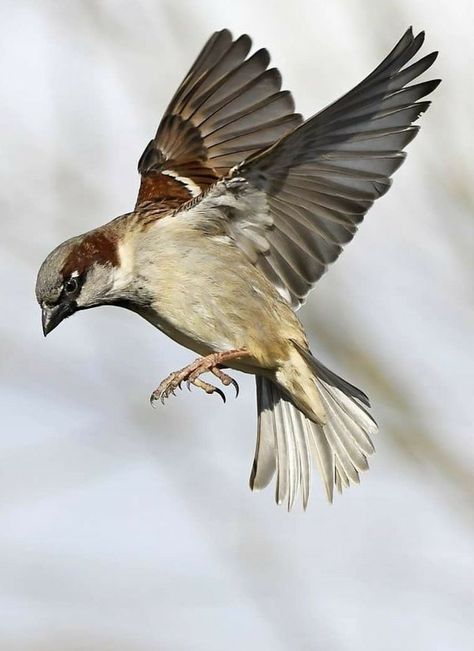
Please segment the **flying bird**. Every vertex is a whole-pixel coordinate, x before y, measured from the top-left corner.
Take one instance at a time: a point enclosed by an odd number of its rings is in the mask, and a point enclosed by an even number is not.
[[[311,353],[305,332],[295,313],[313,286],[350,241],[373,202],[389,190],[392,175],[406,159],[404,149],[419,132],[415,122],[431,103],[423,99],[437,87],[440,79],[411,84],[435,62],[437,51],[412,62],[424,42],[424,32],[414,35],[410,27],[386,58],[364,80],[335,102],[306,121],[295,110],[291,93],[281,90],[281,76],[264,48],[250,55],[251,39],[245,34],[234,40],[228,29],[213,33],[178,89],[138,163],[141,181],[135,210],[61,244],[48,255],[39,271],[36,288],[45,336],[74,312],[104,305],[121,306],[137,313],[177,342],[198,354],[198,359],[164,379],[152,395],[152,401],[167,399],[184,383],[224,396],[215,384],[237,384],[225,371],[230,368],[256,376],[258,421],[256,450],[250,480],[252,490],[267,486],[276,472],[276,501],[291,508],[299,492],[306,509],[313,463],[319,471],[329,501],[335,492],[356,483],[374,449],[371,438],[377,429],[366,394],[328,369]],[[211,372],[214,384],[201,378]]]

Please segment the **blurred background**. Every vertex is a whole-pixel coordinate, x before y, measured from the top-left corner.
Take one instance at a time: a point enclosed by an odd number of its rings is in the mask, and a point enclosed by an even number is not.
[[[473,254],[473,6],[471,0],[433,3],[428,0],[297,0],[281,2],[102,1],[2,0],[0,5],[1,69],[1,155],[0,322],[0,648],[9,651],[125,651],[255,649],[344,651],[465,650],[474,648],[472,617],[474,571],[472,526],[473,478],[472,258]],[[309,510],[289,513],[273,504],[273,488],[253,495],[247,485],[255,442],[256,419],[253,377],[240,376],[241,395],[225,404],[198,391],[180,394],[163,408],[151,409],[147,397],[165,375],[194,358],[130,312],[108,308],[75,316],[44,341],[34,294],[36,272],[45,255],[61,241],[132,209],[138,186],[136,163],[172,94],[210,33],[225,26],[252,35],[256,47],[267,46],[299,108],[307,117],[354,86],[384,57],[410,24],[428,34],[423,54],[438,48],[441,54],[429,75],[444,78],[390,193],[372,208],[356,239],[313,292],[300,314],[319,359],[369,393],[380,428],[370,473],[329,507],[315,478]]]

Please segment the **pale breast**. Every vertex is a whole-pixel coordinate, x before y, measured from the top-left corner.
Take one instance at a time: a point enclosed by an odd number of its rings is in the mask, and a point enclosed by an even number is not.
[[[202,355],[210,353],[245,347],[252,351],[251,365],[266,366],[275,364],[275,360],[286,355],[287,341],[290,336],[303,337],[301,327],[290,307],[282,300],[269,282],[226,237],[208,235],[191,228],[182,217],[167,217],[156,224],[155,228],[146,233],[137,253],[140,268],[155,289],[154,312],[154,324],[174,340]]]

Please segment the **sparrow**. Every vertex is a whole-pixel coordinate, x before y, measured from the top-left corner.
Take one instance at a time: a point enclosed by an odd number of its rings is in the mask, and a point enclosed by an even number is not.
[[[136,313],[177,342],[200,356],[186,367],[169,375],[152,394],[152,401],[165,400],[185,383],[224,396],[214,383],[237,384],[224,370],[229,368],[256,376],[258,424],[256,449],[250,480],[251,489],[263,489],[276,474],[276,501],[291,509],[299,493],[306,509],[313,464],[317,467],[329,502],[335,492],[359,482],[359,473],[368,468],[368,457],[375,451],[371,438],[377,430],[366,394],[330,370],[310,352],[307,336],[295,313],[313,286],[355,234],[368,209],[390,188],[391,176],[405,160],[404,149],[419,132],[414,123],[431,103],[423,99],[438,86],[440,79],[411,84],[434,63],[437,51],[412,62],[424,42],[424,32],[415,35],[410,27],[386,58],[360,84],[306,122],[295,110],[292,94],[281,90],[281,74],[271,66],[268,50],[260,49],[250,56],[251,40],[247,34],[234,40],[229,29],[218,31],[210,37],[169,104],[156,133],[139,160],[140,185],[135,210],[87,233],[69,239],[50,252],[39,270],[36,291],[45,336],[75,312],[105,305],[121,306]],[[213,385],[201,377],[208,372],[216,378]]]

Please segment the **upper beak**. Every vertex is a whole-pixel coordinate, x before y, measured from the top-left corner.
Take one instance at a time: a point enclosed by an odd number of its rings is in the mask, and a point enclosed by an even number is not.
[[[74,313],[74,304],[70,302],[65,302],[52,307],[42,304],[42,325],[44,336],[46,336],[66,318]]]

